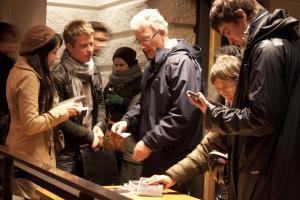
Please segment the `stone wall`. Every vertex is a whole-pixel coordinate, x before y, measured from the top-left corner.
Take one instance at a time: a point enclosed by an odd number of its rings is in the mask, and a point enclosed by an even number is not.
[[[191,44],[194,44],[195,36],[193,29],[195,25],[196,8],[195,4],[196,0],[113,0],[107,0],[103,1],[99,0],[48,0],[47,5],[47,13],[46,24],[55,29],[57,32],[62,33],[65,24],[74,19],[81,19],[89,21],[93,20],[102,22],[109,28],[112,37],[107,46],[99,56],[96,61],[100,65],[104,81],[105,83],[107,80],[107,75],[110,73],[112,65],[112,55],[116,49],[122,46],[127,46],[131,47],[137,51],[137,56],[142,67],[146,63],[146,59],[139,47],[135,42],[134,34],[132,30],[130,30],[129,23],[133,16],[143,9],[148,8],[157,8],[169,24],[169,33],[170,37],[182,38],[186,40]]]
[[[299,13],[300,5],[300,1],[298,0],[284,0],[286,1],[278,0],[272,0],[270,3],[270,11],[272,11],[277,8],[282,8],[286,9],[287,12],[292,16],[300,20],[300,11]]]
[[[21,35],[31,27],[37,24],[45,24],[46,20],[46,4],[47,6],[46,0],[38,0],[40,1],[32,0],[28,0],[24,1],[20,0],[1,0],[0,3],[0,21],[3,22],[7,22],[13,24],[17,27],[20,32],[20,36]]]

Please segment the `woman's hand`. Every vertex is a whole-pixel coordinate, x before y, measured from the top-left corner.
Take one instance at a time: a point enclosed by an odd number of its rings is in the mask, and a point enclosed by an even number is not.
[[[167,189],[171,187],[176,184],[176,180],[175,182],[170,176],[164,175],[153,175],[153,176],[147,179],[146,183],[150,185],[164,184],[162,185],[164,185],[164,189]]]
[[[63,105],[68,111],[70,117],[76,116],[80,114],[81,112],[81,108],[83,107],[81,103],[77,103],[72,102],[64,104]]]

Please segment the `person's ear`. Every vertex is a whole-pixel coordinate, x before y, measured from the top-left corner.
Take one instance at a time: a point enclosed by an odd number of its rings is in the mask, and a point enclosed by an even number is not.
[[[164,37],[165,36],[167,35],[167,32],[164,30],[159,30],[159,34]]]
[[[234,12],[234,13],[236,17],[240,20],[245,21],[247,20],[247,16],[245,12],[241,9],[239,9]]]
[[[73,46],[69,43],[66,43],[65,45],[67,50],[70,51],[72,48],[73,50]]]

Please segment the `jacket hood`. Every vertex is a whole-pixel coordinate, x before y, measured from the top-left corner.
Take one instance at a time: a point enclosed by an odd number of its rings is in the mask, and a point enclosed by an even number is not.
[[[281,9],[277,9],[271,14],[265,10],[261,11],[251,22],[250,25],[250,29],[249,31],[250,33],[247,44],[251,45],[251,43],[256,43],[261,40],[265,38],[276,37],[284,38],[288,40],[298,40],[300,36],[299,35],[299,21],[296,19],[290,16],[288,16],[288,14],[285,10]]]
[[[161,64],[165,62],[168,57],[173,55],[178,54],[188,55],[196,59],[200,58],[200,54],[201,50],[199,46],[192,47],[182,40],[178,40],[178,44],[177,45],[170,49],[158,49],[156,53],[155,62],[157,64]]]

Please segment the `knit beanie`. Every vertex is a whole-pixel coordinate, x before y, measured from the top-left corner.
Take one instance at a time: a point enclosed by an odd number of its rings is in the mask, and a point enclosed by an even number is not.
[[[21,41],[20,50],[20,54],[27,54],[32,52],[45,45],[46,44],[54,37],[55,33],[53,29],[44,25],[38,25],[34,26],[28,30],[26,32],[23,37]]]
[[[117,49],[113,55],[113,59],[112,57],[113,61],[115,57],[121,58],[127,63],[129,67],[131,67],[139,62],[138,61],[136,58],[136,51],[131,48],[127,47],[121,47]]]

